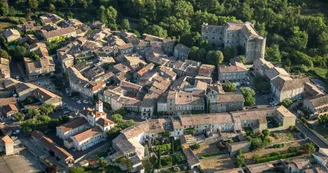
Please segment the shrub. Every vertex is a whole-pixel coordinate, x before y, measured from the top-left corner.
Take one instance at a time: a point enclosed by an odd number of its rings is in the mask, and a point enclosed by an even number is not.
[[[162,157],[161,160],[162,166],[172,166],[172,160],[173,160],[171,156],[165,156],[167,157]]]
[[[156,150],[159,151],[157,150],[162,151],[167,151],[171,149],[171,144],[161,144],[163,145],[158,145],[154,146],[155,150]]]
[[[191,146],[189,147],[193,150],[198,149],[200,148],[200,144],[197,143]]]
[[[187,128],[189,129],[185,129],[184,132],[185,135],[194,135],[196,132],[197,131],[193,128]]]

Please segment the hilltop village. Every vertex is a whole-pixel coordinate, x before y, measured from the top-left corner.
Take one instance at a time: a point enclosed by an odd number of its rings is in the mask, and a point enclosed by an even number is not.
[[[327,122],[328,102],[328,95],[315,81],[308,77],[289,74],[286,70],[264,59],[267,38],[258,33],[251,22],[238,23],[228,22],[224,26],[209,25],[205,23],[201,26],[202,39],[220,49],[226,47],[241,47],[245,53],[220,64],[206,64],[190,59],[191,48],[179,43],[178,39],[163,38],[148,34],[139,35],[125,31],[114,31],[107,28],[100,20],[85,24],[76,19],[64,19],[55,14],[49,13],[40,17],[39,21],[29,21],[4,31],[2,35],[5,40],[2,44],[9,49],[23,47],[27,50],[21,60],[11,59],[0,53],[0,129],[2,133],[0,148],[4,159],[11,159],[13,155],[23,159],[27,154],[44,169],[56,169],[60,172],[76,170],[88,172],[104,171],[115,172],[219,172],[243,173],[272,172],[328,172],[328,143],[323,134]],[[21,170],[35,170],[22,159]],[[13,169],[13,164],[0,169]]]

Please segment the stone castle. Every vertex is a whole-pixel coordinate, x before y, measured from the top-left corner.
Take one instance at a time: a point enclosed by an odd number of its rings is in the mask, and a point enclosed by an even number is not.
[[[241,23],[233,23],[227,22],[225,26],[220,26],[204,24],[202,26],[202,36],[203,40],[207,40],[217,46],[222,47],[229,47],[242,46],[245,50],[245,55],[246,63],[252,63],[256,59],[260,58],[264,58],[265,52],[266,40],[266,36],[260,36],[255,30],[253,24],[249,22]]]

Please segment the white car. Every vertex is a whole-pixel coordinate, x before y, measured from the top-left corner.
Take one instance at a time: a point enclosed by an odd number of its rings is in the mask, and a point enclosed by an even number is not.
[[[20,130],[17,130],[12,133],[15,135],[20,133]]]
[[[79,100],[75,101],[79,104],[83,103]]]
[[[83,100],[83,103],[88,104],[88,101],[87,100]]]

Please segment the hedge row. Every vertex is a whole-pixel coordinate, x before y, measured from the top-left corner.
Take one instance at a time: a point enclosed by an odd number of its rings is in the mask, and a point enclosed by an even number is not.
[[[294,152],[290,153],[287,153],[279,155],[271,156],[264,157],[257,159],[256,158],[256,163],[262,163],[271,161],[281,159],[285,159],[291,157],[293,157],[301,155],[301,152]]]

